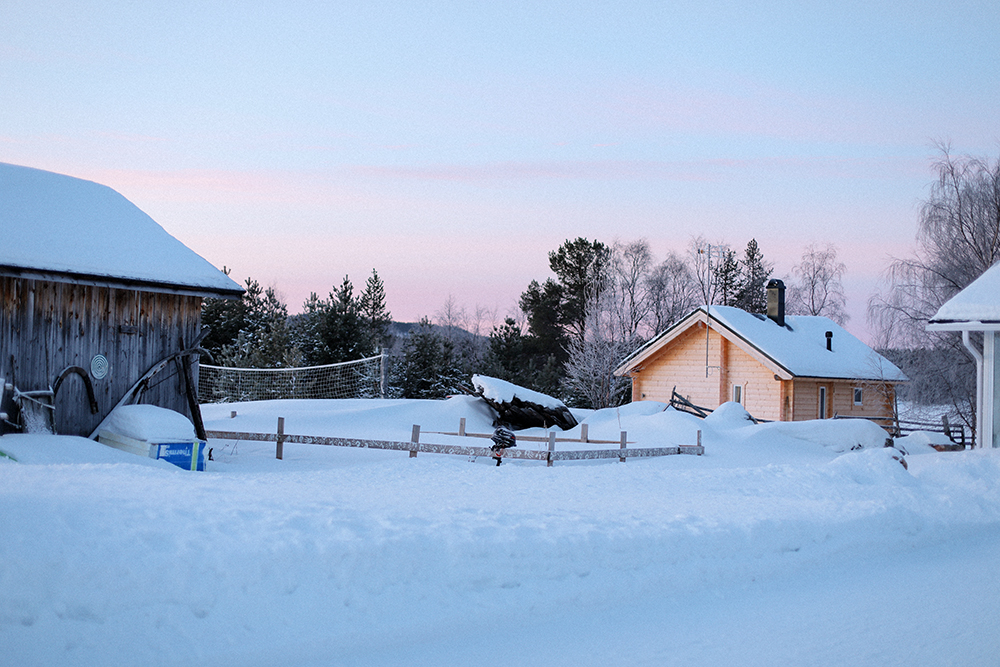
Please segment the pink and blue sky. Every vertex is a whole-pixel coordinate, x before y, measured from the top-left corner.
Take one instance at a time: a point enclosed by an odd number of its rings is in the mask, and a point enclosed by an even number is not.
[[[867,338],[864,308],[890,258],[912,252],[921,199],[927,195],[938,140],[950,143],[954,152],[994,158],[1000,153],[1000,6],[994,0],[934,2],[406,2],[61,2],[0,0],[0,161],[46,169],[104,183],[124,194],[175,236],[241,282],[247,275],[276,288],[296,313],[311,290],[324,295],[348,273],[359,288],[375,268],[385,283],[391,312],[399,321],[434,315],[449,297],[470,311],[478,305],[507,315],[530,280],[548,278],[547,253],[568,238],[648,240],[657,256],[686,249],[695,234],[742,249],[752,236],[786,279],[807,243],[834,243],[847,267],[848,330]]]

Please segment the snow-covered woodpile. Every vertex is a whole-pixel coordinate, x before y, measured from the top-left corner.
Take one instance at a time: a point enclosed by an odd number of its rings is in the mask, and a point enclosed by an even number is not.
[[[521,387],[508,382],[487,376],[475,375],[473,381],[477,394],[497,412],[497,424],[503,424],[515,428],[548,427],[557,426],[564,431],[577,426],[577,421],[567,407],[560,401],[550,396]]]

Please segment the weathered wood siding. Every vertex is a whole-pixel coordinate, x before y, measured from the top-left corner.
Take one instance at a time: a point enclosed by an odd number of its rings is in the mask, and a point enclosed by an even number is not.
[[[109,362],[108,374],[102,379],[91,377],[99,407],[98,414],[91,414],[83,380],[77,375],[67,376],[56,397],[56,431],[65,434],[89,435],[135,381],[154,364],[194,340],[200,328],[200,297],[6,277],[0,277],[0,375],[22,390],[48,389],[60,372],[70,366],[79,366],[90,372],[92,358],[101,353]],[[171,367],[156,376],[143,401],[188,414],[187,402],[177,368]],[[12,408],[8,391],[3,408],[8,411]]]

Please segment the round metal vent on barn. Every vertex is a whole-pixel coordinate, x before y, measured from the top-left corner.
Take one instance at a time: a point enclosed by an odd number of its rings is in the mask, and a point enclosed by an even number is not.
[[[99,354],[93,357],[90,370],[92,375],[95,379],[103,379],[109,373],[109,363],[107,359],[104,355]]]

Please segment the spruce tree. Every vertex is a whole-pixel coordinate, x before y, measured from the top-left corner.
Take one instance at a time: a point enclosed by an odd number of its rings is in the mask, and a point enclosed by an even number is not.
[[[740,268],[739,288],[735,296],[735,301],[734,305],[748,312],[762,314],[766,313],[767,305],[765,288],[768,281],[773,271],[773,266],[765,262],[763,254],[754,238],[748,242]]]
[[[740,265],[733,250],[723,247],[719,261],[712,269],[712,276],[715,284],[713,302],[725,306],[737,306],[737,296],[741,287]]]
[[[392,317],[386,306],[386,298],[384,286],[376,271],[373,269],[364,290],[358,299],[358,312],[362,322],[362,326],[366,340],[366,347],[373,355],[378,349],[386,347],[390,338],[389,328],[392,322]]]
[[[417,329],[412,332],[404,347],[403,357],[396,369],[395,385],[403,398],[443,398],[450,394],[459,392],[464,379],[457,367],[452,343],[435,332],[429,318],[423,317]]]

